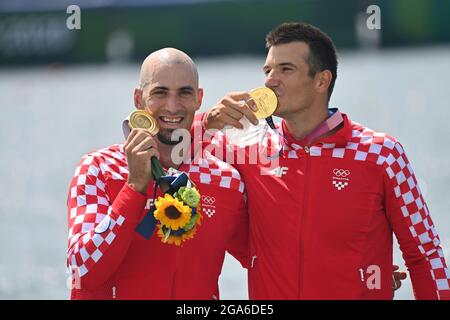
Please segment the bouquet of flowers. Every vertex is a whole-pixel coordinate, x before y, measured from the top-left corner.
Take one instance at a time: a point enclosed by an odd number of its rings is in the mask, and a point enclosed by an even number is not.
[[[144,218],[138,226],[136,230],[148,240],[157,226],[157,235],[161,238],[162,242],[179,246],[186,240],[193,238],[202,219],[200,203],[200,194],[195,184],[191,181],[186,173],[170,168],[166,173],[159,160],[155,157],[151,157],[152,174],[155,181],[155,185],[153,199],[153,204]],[[149,129],[155,135],[158,131],[157,123],[149,113],[140,110],[132,113],[128,119],[128,123],[129,129],[136,128],[142,128]],[[163,196],[156,199],[158,186],[163,193]],[[124,132],[126,135],[126,130],[124,126]]]
[[[174,244],[178,246],[184,241],[193,238],[196,232],[197,226],[201,224],[202,218],[200,204],[200,194],[198,190],[185,173],[170,169],[168,174],[161,177],[155,181],[165,181],[170,187],[164,193],[164,197],[159,197],[154,203],[153,217],[158,221],[157,228],[158,228],[157,235],[161,238],[164,243]]]

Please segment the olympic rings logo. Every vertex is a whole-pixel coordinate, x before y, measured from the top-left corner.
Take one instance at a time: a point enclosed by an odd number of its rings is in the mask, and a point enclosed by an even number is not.
[[[350,171],[349,170],[339,169],[335,168],[334,170],[333,168],[333,172],[335,176],[340,177],[348,177],[346,176],[350,175]]]
[[[211,205],[214,204],[216,199],[214,197],[210,196],[208,196],[202,195],[202,199],[204,203]]]

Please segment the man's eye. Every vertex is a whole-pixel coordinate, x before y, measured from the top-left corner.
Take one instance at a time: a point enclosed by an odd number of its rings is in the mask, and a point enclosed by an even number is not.
[[[288,72],[293,70],[290,68],[282,68],[283,73],[284,72]]]
[[[270,70],[264,70],[264,74],[267,76],[270,72]]]
[[[190,91],[181,91],[180,95],[181,94],[183,96],[188,96],[192,95],[192,92]]]
[[[165,93],[165,91],[157,91],[153,92],[153,95],[164,95]]]

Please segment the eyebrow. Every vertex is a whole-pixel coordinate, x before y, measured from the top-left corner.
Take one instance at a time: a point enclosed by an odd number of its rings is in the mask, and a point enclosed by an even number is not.
[[[171,89],[165,86],[158,86],[153,88],[152,88],[150,92],[153,92],[158,90],[169,91]],[[184,86],[182,87],[177,89],[177,91],[186,91],[195,92],[194,88],[191,86]]]
[[[298,67],[294,64],[290,62],[285,62],[283,63],[278,64],[278,67],[287,67],[285,66],[296,68]]]
[[[179,87],[178,91],[188,91],[195,92],[194,88],[191,86],[184,86],[180,88]]]
[[[298,67],[294,64],[290,62],[281,62],[283,63],[279,63],[276,67],[280,67],[287,66],[295,68],[296,68]],[[263,68],[263,70],[265,70],[271,67],[269,65],[265,65]]]
[[[153,92],[158,90],[169,91],[169,88],[164,86],[159,86],[152,88],[150,92]]]

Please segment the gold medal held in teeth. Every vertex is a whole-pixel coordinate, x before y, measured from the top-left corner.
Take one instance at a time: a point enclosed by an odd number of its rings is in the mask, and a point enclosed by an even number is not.
[[[155,135],[159,132],[159,127],[157,122],[154,117],[147,112],[142,110],[135,110],[130,116],[130,118],[128,124],[130,128],[130,129],[139,128],[143,129],[147,129],[152,133],[150,134]]]
[[[262,87],[251,90],[249,93],[251,97],[252,97],[256,104],[258,109],[255,114],[258,119],[264,119],[272,115],[275,111],[277,107],[277,97],[273,90],[269,88],[265,87]]]

